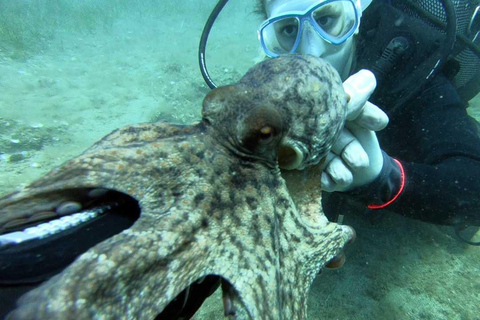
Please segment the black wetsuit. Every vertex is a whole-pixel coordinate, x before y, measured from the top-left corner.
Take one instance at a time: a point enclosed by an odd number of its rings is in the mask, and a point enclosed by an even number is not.
[[[377,133],[381,147],[384,151],[384,166],[379,177],[370,184],[343,194],[336,192],[329,196],[325,204],[327,216],[332,217],[335,213],[331,212],[340,196],[353,198],[365,207],[370,204],[383,205],[398,195],[398,198],[383,209],[414,219],[432,223],[453,225],[464,223],[480,225],[480,138],[478,132],[478,124],[467,114],[465,103],[461,101],[451,83],[444,76],[437,76],[420,95],[417,99],[393,112],[387,112],[390,122],[387,128]],[[399,193],[402,180],[400,167],[392,158],[399,160],[404,170],[404,190]],[[387,109],[378,102],[376,103],[382,108]]]

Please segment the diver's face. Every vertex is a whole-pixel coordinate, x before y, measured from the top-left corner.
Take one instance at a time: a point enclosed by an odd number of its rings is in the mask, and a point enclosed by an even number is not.
[[[356,17],[352,2],[339,0],[324,5],[313,11],[310,20],[302,22],[298,19],[292,18],[286,18],[272,24],[268,32],[275,33],[276,47],[282,49],[288,54],[295,45],[299,46],[293,52],[321,57],[333,65],[345,80],[348,76],[352,65],[354,49],[354,44],[353,37],[349,36],[345,41],[339,44],[335,44],[330,41],[325,40],[325,36],[331,39],[337,39],[351,31],[354,26]],[[265,0],[265,7],[268,18],[276,17],[289,14],[293,12],[303,12],[315,5],[326,1],[323,0]],[[300,31],[300,38],[297,37]],[[322,32],[323,36],[318,32]]]

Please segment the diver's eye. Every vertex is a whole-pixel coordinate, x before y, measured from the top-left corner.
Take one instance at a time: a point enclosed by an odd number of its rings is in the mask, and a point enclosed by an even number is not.
[[[334,16],[329,15],[326,15],[316,18],[316,21],[319,26],[324,30],[328,32],[329,31],[334,28],[336,20]]]
[[[265,144],[268,143],[269,143],[273,140],[274,136],[274,130],[272,127],[268,126],[264,126],[264,127],[260,129],[260,133],[259,137],[261,142]]]
[[[298,31],[298,27],[295,25],[285,25],[281,30],[281,35],[287,37],[296,37]]]

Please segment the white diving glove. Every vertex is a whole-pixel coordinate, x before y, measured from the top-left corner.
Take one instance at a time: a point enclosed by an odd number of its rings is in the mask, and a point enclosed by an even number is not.
[[[348,191],[371,182],[378,176],[382,169],[383,163],[383,156],[375,132],[385,128],[389,120],[387,115],[378,107],[367,101],[376,87],[376,79],[372,72],[365,70],[360,70],[359,72],[349,77],[343,84],[345,91],[349,97],[345,127],[329,153],[324,164],[324,169],[321,179],[322,190],[330,192],[337,191]]]

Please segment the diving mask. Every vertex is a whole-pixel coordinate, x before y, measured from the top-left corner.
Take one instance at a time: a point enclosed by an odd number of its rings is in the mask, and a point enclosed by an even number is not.
[[[305,9],[301,7],[301,3],[305,3],[305,1],[291,1],[288,3],[297,3],[290,8],[285,6],[276,12],[272,12],[272,17],[263,22],[258,31],[258,36],[262,46],[266,54],[271,57],[276,57],[280,55],[295,53],[300,45],[303,31],[308,24],[327,42],[332,44],[339,45],[345,42],[357,31],[362,11],[363,3],[359,0],[327,0],[325,1],[318,1]]]

